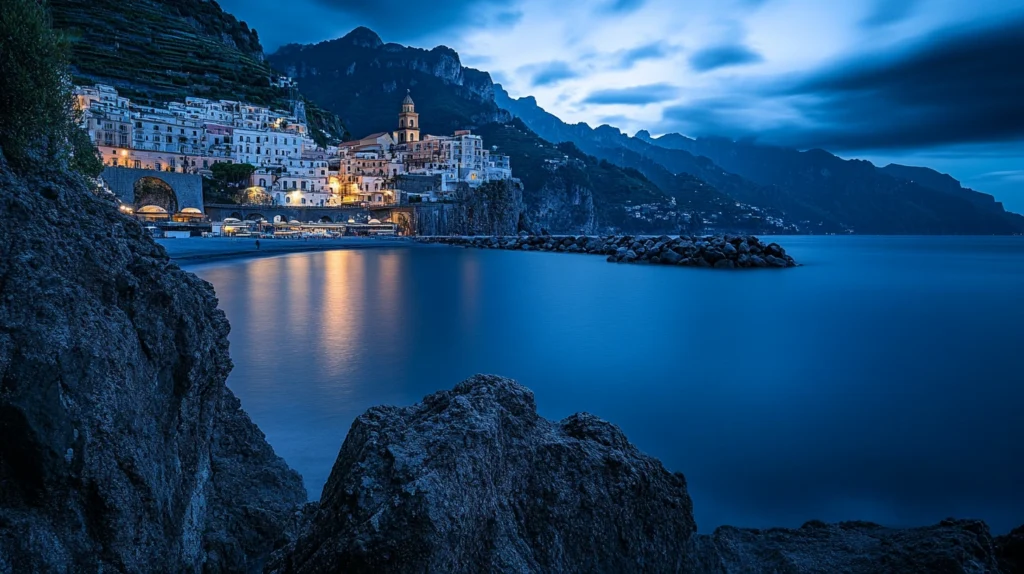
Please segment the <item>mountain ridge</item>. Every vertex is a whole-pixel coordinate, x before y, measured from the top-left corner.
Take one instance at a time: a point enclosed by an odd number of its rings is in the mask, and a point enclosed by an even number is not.
[[[592,128],[585,123],[567,124],[537,105],[533,97],[512,98],[498,85],[496,92],[499,103],[545,137],[553,141],[572,141],[588,152],[602,155],[600,148],[609,146],[630,149],[650,158],[674,173],[690,173],[711,183],[737,200],[785,212],[788,219],[800,222],[804,231],[819,232],[958,234],[1011,234],[1024,232],[1024,217],[1006,211],[988,195],[959,186],[958,182],[928,168],[879,168],[864,160],[844,160],[822,149],[803,151],[718,138],[689,138],[675,133],[653,139],[645,129],[631,137],[608,125]],[[909,177],[909,172],[927,180],[927,185]]]

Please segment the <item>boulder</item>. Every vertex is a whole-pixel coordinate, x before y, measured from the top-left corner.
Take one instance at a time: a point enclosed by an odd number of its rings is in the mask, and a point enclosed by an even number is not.
[[[662,251],[659,255],[661,262],[669,264],[678,264],[684,258],[676,252],[670,249],[667,249]]]
[[[292,550],[280,554],[272,569],[281,572],[368,572],[391,573],[420,572],[472,573],[483,572],[605,572],[678,571],[683,565],[683,546],[697,530],[683,475],[668,472],[658,461],[639,452],[617,427],[588,414],[575,414],[557,422],[538,416],[532,392],[512,380],[478,375],[409,408],[375,407],[354,421],[323,492],[319,509]]]

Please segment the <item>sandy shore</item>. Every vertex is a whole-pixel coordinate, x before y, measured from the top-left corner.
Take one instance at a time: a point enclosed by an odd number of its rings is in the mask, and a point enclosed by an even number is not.
[[[157,243],[163,246],[172,259],[184,264],[247,258],[273,256],[291,253],[353,249],[408,247],[417,244],[404,238],[370,238],[350,237],[331,239],[288,240],[280,239],[260,239],[260,249],[256,250],[256,240],[249,238],[204,238],[194,237],[185,239],[156,239]]]

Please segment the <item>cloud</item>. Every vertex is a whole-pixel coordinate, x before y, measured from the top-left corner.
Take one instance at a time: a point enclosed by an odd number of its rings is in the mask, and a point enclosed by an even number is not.
[[[963,27],[938,31],[915,42],[893,50],[851,58],[794,78],[777,78],[763,85],[736,84],[728,97],[708,98],[665,109],[664,120],[669,129],[681,129],[693,135],[719,134],[734,137],[755,137],[774,143],[799,147],[822,147],[832,150],[903,150],[953,144],[985,143],[1024,140],[1024,111],[1020,94],[1024,94],[1024,76],[1016,72],[1024,46],[1024,18],[985,27]]]
[[[690,58],[690,64],[693,69],[699,72],[705,72],[724,67],[743,65],[755,63],[763,61],[763,57],[755,51],[741,44],[724,44],[703,49],[693,54]]]
[[[529,76],[532,86],[547,86],[557,84],[565,80],[575,78],[581,75],[575,70],[565,61],[553,61],[523,66],[517,69],[517,73]]]
[[[612,0],[604,6],[604,10],[608,12],[619,13],[626,13],[635,11],[642,7],[646,0]]]
[[[380,4],[363,0],[312,0],[315,4],[325,7],[350,19],[352,23],[368,26],[380,34],[388,41],[406,42],[448,31],[457,31],[465,27],[468,14],[474,14],[473,19],[486,27],[512,27],[522,19],[522,13],[517,9],[517,0],[436,0],[432,2],[423,2],[419,0],[390,0],[385,10]]]
[[[871,28],[888,25],[905,19],[913,13],[920,0],[873,0],[873,5],[870,13],[859,23],[864,27]]]
[[[679,91],[677,87],[664,83],[659,83],[625,88],[605,89],[593,92],[584,99],[582,103],[604,105],[614,104],[625,105],[645,105],[655,103],[660,103],[671,100],[677,97]]]
[[[677,52],[679,48],[665,42],[657,41],[624,50],[616,53],[618,60],[616,67],[620,69],[629,69],[636,65],[639,61],[661,59],[671,55]]]

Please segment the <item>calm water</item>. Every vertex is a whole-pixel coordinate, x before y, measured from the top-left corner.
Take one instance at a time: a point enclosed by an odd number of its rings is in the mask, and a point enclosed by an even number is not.
[[[807,520],[865,519],[892,525],[926,524],[951,516],[984,518],[998,534],[1024,521],[1024,238],[933,238],[817,237],[780,240],[805,267],[788,271],[728,272],[607,264],[602,257],[424,247],[304,254],[190,267],[214,285],[232,325],[231,350],[235,365],[229,384],[278,452],[304,476],[311,498],[318,498],[348,427],[356,416],[376,404],[409,405],[478,371],[512,376],[534,390],[541,414],[556,419],[584,409],[618,424],[642,450],[687,476],[701,531],[726,523],[743,526],[797,526]]]

